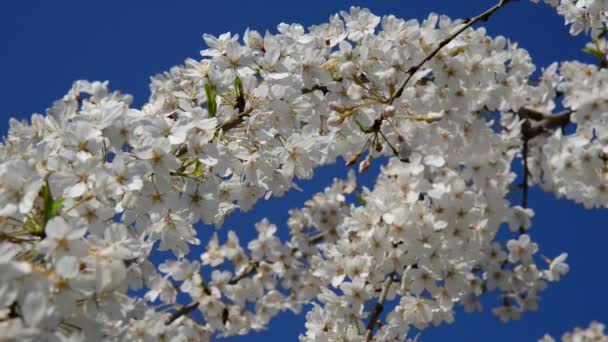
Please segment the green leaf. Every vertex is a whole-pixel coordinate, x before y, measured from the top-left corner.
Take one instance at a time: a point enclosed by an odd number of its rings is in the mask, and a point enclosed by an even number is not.
[[[604,27],[598,36],[595,37],[594,40],[599,40],[605,37],[608,33],[608,28]]]
[[[365,206],[367,202],[359,193],[356,193],[355,196],[356,201],[360,204],[360,205]]]
[[[59,198],[53,202],[53,204],[51,208],[51,217],[53,217],[57,216],[58,213],[62,206],[65,199],[63,198]]]
[[[205,86],[205,90],[207,98],[207,107],[209,115],[209,117],[214,117],[216,116],[217,108],[217,104],[216,99],[217,93],[215,88],[213,87],[208,83],[206,83]]]
[[[604,58],[605,57],[603,52],[597,49],[591,48],[586,48],[582,49],[582,52],[593,55],[594,56],[600,60],[603,60]]]
[[[45,184],[41,190],[41,194],[43,201],[43,222],[42,226],[45,226],[48,221],[52,217],[51,214],[53,209],[53,205],[54,201],[51,194],[49,185],[47,180],[46,184]]]
[[[243,96],[244,94],[243,87],[241,79],[237,76],[236,76],[234,81],[234,85],[236,93],[237,93],[237,97]]]
[[[234,81],[234,85],[236,94],[236,102],[234,106],[234,108],[239,110],[240,113],[244,112],[245,108],[245,99],[242,81],[241,80],[238,76],[236,76]]]
[[[50,190],[50,186],[47,179],[45,184],[42,188],[40,192],[43,202],[43,206],[42,221],[39,228],[43,230],[49,220],[57,215],[63,204],[65,198],[54,199]]]

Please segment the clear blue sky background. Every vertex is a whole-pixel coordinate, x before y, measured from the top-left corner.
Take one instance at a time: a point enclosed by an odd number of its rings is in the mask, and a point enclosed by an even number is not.
[[[148,77],[183,62],[186,57],[198,58],[203,45],[201,33],[219,34],[228,31],[240,34],[248,27],[261,31],[272,30],[281,22],[299,22],[306,26],[323,22],[332,14],[354,5],[368,7],[377,15],[390,14],[405,18],[424,18],[432,10],[455,18],[471,17],[494,4],[489,0],[447,1],[435,0],[351,1],[117,1],[0,1],[0,135],[6,135],[8,117],[28,118],[32,112],[42,112],[65,93],[73,81],[78,79],[110,80],[111,88],[135,95],[135,107],[145,103],[149,93]],[[608,242],[607,211],[598,210],[588,211],[579,206],[532,189],[529,204],[537,211],[531,233],[545,255],[553,257],[563,251],[569,252],[570,274],[543,293],[539,312],[525,313],[522,320],[503,324],[488,311],[471,315],[458,312],[455,324],[428,329],[421,336],[421,341],[535,341],[546,332],[559,335],[575,326],[586,326],[592,319],[608,322],[608,284],[606,246]],[[495,16],[487,26],[492,35],[502,34],[529,50],[538,66],[546,66],[555,60],[591,60],[580,52],[586,38],[569,36],[561,18],[550,8],[521,0],[510,4]],[[301,183],[305,193],[292,193],[285,197],[259,203],[251,213],[234,216],[227,221],[226,227],[244,232],[245,236],[253,236],[253,224],[265,216],[284,227],[288,208],[301,206],[312,193],[320,191],[329,183],[331,178],[345,174],[344,165],[338,165],[318,170],[314,181]],[[304,317],[287,314],[274,320],[267,331],[234,339],[239,341],[294,340],[304,331]],[[490,295],[485,301],[486,308],[499,302],[496,296]],[[373,170],[365,176],[365,184],[371,184]],[[204,228],[203,239],[211,230]]]

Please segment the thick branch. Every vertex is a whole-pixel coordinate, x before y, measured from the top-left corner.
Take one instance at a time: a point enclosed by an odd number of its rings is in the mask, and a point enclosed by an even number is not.
[[[394,272],[387,276],[383,284],[379,298],[377,303],[371,316],[366,328],[365,339],[366,342],[372,341],[374,334],[374,329],[377,323],[378,319],[384,308],[384,304],[386,300],[390,286],[393,281],[393,278],[395,274]]]
[[[541,121],[547,117],[548,115],[537,110],[525,107],[521,107],[517,112],[516,114],[521,118],[519,119],[530,119],[536,121]]]
[[[499,3],[472,19],[466,20],[464,25],[459,29],[443,40],[439,44],[437,47],[415,66],[408,70],[408,76],[391,96],[387,102],[392,105],[396,98],[400,97],[405,87],[415,74],[424,64],[430,60],[445,46],[463,32],[475,24],[480,21],[487,21],[491,16],[495,12],[511,1],[512,0],[500,0]]]

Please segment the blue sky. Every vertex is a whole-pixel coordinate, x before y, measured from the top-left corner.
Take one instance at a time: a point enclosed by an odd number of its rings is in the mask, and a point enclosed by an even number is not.
[[[353,5],[368,7],[377,15],[390,14],[405,18],[425,18],[432,10],[455,18],[472,17],[495,3],[487,0],[449,1],[434,0],[352,1],[161,1],[117,1],[89,2],[72,0],[59,2],[22,0],[0,2],[0,76],[0,134],[6,134],[8,117],[28,118],[33,111],[41,113],[65,93],[73,81],[78,79],[109,80],[111,88],[135,95],[135,106],[141,106],[148,99],[148,76],[164,71],[190,57],[197,58],[204,47],[200,34],[207,33],[217,35],[224,32],[242,33],[246,28],[275,31],[276,25],[282,22],[299,22],[306,26],[323,22],[332,14]],[[430,329],[421,335],[421,341],[465,340],[470,341],[535,341],[546,332],[559,335],[575,326],[585,326],[593,319],[608,322],[608,301],[605,245],[608,240],[607,212],[600,210],[589,211],[566,200],[558,200],[534,187],[530,194],[529,205],[536,210],[531,233],[545,255],[555,256],[563,251],[569,252],[570,274],[543,293],[539,311],[524,314],[522,320],[503,324],[487,310],[473,315],[457,314],[455,324]],[[575,59],[590,61],[589,57],[580,52],[586,38],[570,36],[560,17],[551,8],[520,0],[512,3],[495,15],[487,25],[490,35],[503,35],[529,50],[538,67],[549,65],[552,61]],[[322,190],[332,178],[345,174],[345,167],[341,164],[317,170],[315,180],[301,183],[304,193],[291,193],[285,197],[259,203],[252,212],[232,217],[226,222],[226,227],[244,232],[245,236],[253,236],[253,224],[265,216],[284,227],[288,208],[301,205],[313,193]],[[241,341],[261,341],[270,339],[293,340],[304,331],[304,317],[287,314],[274,320],[267,331],[234,340]],[[499,302],[496,296],[490,295],[485,302],[487,308]],[[373,170],[365,174],[365,184],[371,185]],[[209,229],[204,226],[202,236],[208,236]]]

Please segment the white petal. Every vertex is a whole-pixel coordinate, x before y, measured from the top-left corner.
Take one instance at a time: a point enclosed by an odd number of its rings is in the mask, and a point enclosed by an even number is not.
[[[79,263],[76,257],[72,256],[64,256],[58,261],[55,267],[57,273],[62,277],[67,279],[76,277],[79,272]]]
[[[45,232],[47,237],[58,238],[62,238],[69,232],[70,228],[62,217],[58,216],[51,219],[47,224],[45,228]]]
[[[23,317],[28,324],[28,325],[35,326],[39,324],[45,316],[47,305],[47,300],[43,293],[38,291],[34,291],[26,294],[21,308],[23,312]]]
[[[424,157],[424,163],[427,165],[436,167],[440,167],[444,165],[445,161],[445,159],[440,155],[428,155]]]

